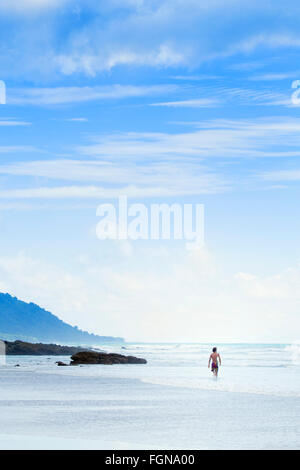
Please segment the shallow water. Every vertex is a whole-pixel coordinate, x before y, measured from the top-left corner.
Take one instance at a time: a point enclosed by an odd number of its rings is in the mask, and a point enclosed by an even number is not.
[[[211,346],[203,344],[127,344],[126,349],[110,348],[106,350],[143,357],[148,360],[148,365],[133,365],[57,367],[54,361],[61,360],[68,363],[69,357],[39,357],[11,356],[6,358],[6,365],[0,367],[0,407],[1,417],[0,448],[98,448],[207,449],[211,448],[232,449],[250,448],[265,449],[299,449],[300,423],[300,348],[296,345],[218,345],[223,363],[217,381],[207,367]]]

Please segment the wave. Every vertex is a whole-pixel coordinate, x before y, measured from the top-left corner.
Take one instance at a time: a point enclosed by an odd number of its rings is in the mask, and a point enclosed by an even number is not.
[[[296,365],[300,365],[300,344],[298,343],[293,343],[293,344],[286,346],[284,350],[290,354],[290,358],[293,364]]]

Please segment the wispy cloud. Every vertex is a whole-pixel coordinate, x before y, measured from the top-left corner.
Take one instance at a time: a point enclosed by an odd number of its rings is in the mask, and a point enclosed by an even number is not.
[[[210,181],[207,181],[207,178],[203,178],[202,183],[193,188],[185,186],[177,187],[156,186],[152,187],[138,186],[124,186],[116,188],[110,188],[91,186],[70,186],[48,187],[0,190],[0,198],[7,199],[96,199],[117,198],[121,195],[125,195],[130,198],[143,198],[164,197],[209,194],[213,194],[224,191],[225,185],[217,187],[215,180],[212,186]]]
[[[261,173],[258,174],[259,178],[260,178],[266,181],[278,182],[299,181],[300,179],[300,169],[291,169],[293,170],[288,170],[268,171]]]
[[[278,81],[296,78],[300,76],[300,71],[290,71],[292,72],[287,72],[269,73],[248,77],[249,80],[256,81]]]
[[[2,199],[30,198],[37,199],[76,199],[116,197],[120,194],[126,194],[130,197],[145,197],[208,194],[223,192],[240,184],[241,174],[237,180],[233,173],[230,178],[221,171],[215,159],[240,160],[258,158],[286,158],[299,156],[300,134],[300,119],[280,118],[275,119],[266,118],[251,120],[210,120],[192,124],[194,128],[190,132],[174,133],[132,133],[110,134],[91,137],[88,144],[72,149],[77,158],[27,161],[0,165],[0,174],[12,177],[30,177],[25,188],[16,187],[12,179],[10,189],[2,188],[0,195]],[[261,175],[256,181],[268,180],[279,181],[283,178],[284,172],[278,174]],[[295,174],[286,173],[286,179],[296,179]],[[244,175],[244,182],[249,182],[249,176]],[[39,186],[35,183],[38,176]],[[251,177],[253,183],[254,172]],[[49,178],[53,184],[49,185]]]
[[[224,103],[234,103],[238,105],[257,106],[292,106],[291,97],[289,90],[285,93],[274,90],[265,89],[247,88],[221,86],[209,89],[206,89],[206,93],[213,93],[216,99]]]
[[[249,297],[269,299],[286,300],[296,300],[299,302],[300,297],[299,293],[300,281],[300,270],[299,265],[291,268],[288,268],[281,272],[270,276],[259,276],[248,273],[241,272],[236,274],[235,277],[239,288],[243,290]]]
[[[229,183],[214,171],[199,163],[171,162],[140,162],[138,166],[129,161],[121,159],[117,161],[58,160],[22,162],[0,166],[0,174],[5,175],[35,177],[56,180],[96,183],[102,183],[102,188],[97,185],[81,186],[64,186],[15,189],[4,190],[0,191],[0,197],[5,198],[83,198],[116,197],[122,193],[131,196],[145,197],[192,194],[206,194],[224,191]],[[177,171],[180,166],[180,173]]]
[[[94,76],[121,67],[129,67],[180,68],[173,74],[180,80],[186,70],[190,76],[203,80],[206,74],[216,76],[220,73],[196,73],[190,72],[202,63],[244,54],[249,62],[255,62],[248,56],[258,49],[271,48],[299,48],[300,44],[297,21],[299,6],[293,1],[287,0],[285,8],[278,2],[273,2],[271,11],[267,2],[254,0],[242,2],[245,20],[241,27],[239,3],[235,0],[203,2],[194,0],[132,1],[114,1],[58,0],[1,0],[0,7],[3,19],[12,32],[11,37],[6,37],[7,51],[1,51],[2,74],[8,77],[14,76],[30,78],[36,81],[38,77],[51,77],[77,75]],[[281,24],[285,24],[285,31],[272,19],[282,18]],[[40,22],[39,14],[48,13],[47,21]]]
[[[52,261],[30,256],[24,252],[0,256],[0,283],[9,292],[29,302],[34,300],[72,324],[103,334],[122,334],[126,333],[126,339],[152,341],[199,341],[199,330],[202,339],[234,341],[238,338],[247,341],[255,339],[266,340],[265,332],[272,320],[272,332],[280,342],[289,330],[290,322],[298,326],[298,314],[300,283],[300,273],[299,266],[276,272],[268,276],[261,276],[243,271],[233,276],[220,276],[217,267],[217,261],[206,249],[175,255],[171,251],[153,247],[122,249],[121,242],[111,245],[105,244],[105,255],[100,261],[94,253],[83,252],[73,259],[69,269],[64,262],[56,264]],[[216,318],[216,326],[212,334],[210,316],[207,311]],[[253,315],[260,320],[260,333],[253,319]],[[114,269],[116,253],[118,258],[118,270]],[[285,308],[290,316],[288,323]],[[125,315],[126,323],[121,322]],[[159,321],[159,332],[156,326]],[[224,308],[227,312],[224,318]],[[125,263],[119,262],[126,259]]]
[[[296,34],[286,34],[274,33],[270,34],[264,33],[261,33],[250,36],[244,40],[231,45],[228,48],[214,54],[210,57],[228,57],[240,53],[251,53],[256,49],[260,47],[270,48],[274,49],[279,48],[300,48],[300,37]]]
[[[18,13],[22,15],[38,11],[42,11],[60,7],[69,2],[70,4],[71,0],[2,0],[0,4],[0,11],[7,12],[11,12]]]
[[[80,118],[71,118],[65,119],[65,121],[72,122],[88,122],[88,119],[86,118],[82,118],[82,117]]]
[[[214,107],[226,103],[233,102],[238,105],[254,105],[258,106],[267,105],[292,105],[290,95],[274,91],[245,88],[222,86],[208,86],[204,87],[190,86],[187,91],[184,86],[173,84],[149,85],[142,86],[114,84],[116,85],[97,86],[91,87],[64,87],[42,88],[13,88],[9,90],[9,94],[7,100],[8,105],[33,105],[40,106],[83,103],[100,101],[133,99],[145,97],[162,96],[181,93],[181,95],[186,93],[193,94],[195,98],[182,99],[149,103],[151,106],[164,107],[193,107],[197,108]],[[75,118],[66,118],[65,120],[79,121],[83,122],[86,118]],[[11,125],[8,120],[5,120],[6,125]],[[22,123],[15,121],[17,126]],[[28,125],[27,122],[22,125]]]
[[[197,97],[181,100],[164,101],[149,104],[152,106],[173,107],[193,107],[198,108],[213,107],[233,104],[237,106],[281,106],[288,107],[292,106],[290,90],[285,93],[281,91],[271,90],[267,88],[263,89],[240,87],[230,87],[225,85],[221,86],[212,84],[213,85],[200,87],[196,86],[189,86],[188,90],[184,89],[180,89],[182,94],[188,92],[189,96],[192,94]]]
[[[35,147],[31,146],[20,146],[22,145],[17,146],[13,146],[5,145],[7,146],[0,145],[0,153],[4,153],[25,152],[35,152],[37,149]]]
[[[220,104],[220,101],[219,101],[215,99],[203,98],[201,99],[194,99],[178,101],[167,102],[155,103],[149,104],[152,106],[173,107],[205,107],[212,107],[216,106]]]
[[[256,60],[248,62],[241,62],[239,61],[235,63],[228,65],[228,70],[239,71],[248,72],[253,71],[257,69],[261,69],[265,68],[267,59],[264,59],[264,62]]]
[[[185,81],[199,81],[210,80],[214,80],[222,78],[221,76],[215,75],[206,75],[202,74],[204,75],[179,75],[171,77],[172,78],[176,80]]]
[[[176,90],[176,85],[133,86],[129,85],[106,85],[108,86],[84,87],[68,87],[46,88],[37,88],[11,89],[7,100],[8,104],[27,105],[52,105],[74,103],[79,103],[93,101],[131,98],[145,96],[150,96],[169,93]]]
[[[275,119],[265,118],[250,120],[213,120],[204,122],[194,123],[197,129],[190,132],[173,134],[161,133],[126,133],[98,137],[98,142],[78,147],[78,153],[94,157],[115,157],[137,159],[155,159],[164,157],[168,161],[172,160],[176,161],[191,158],[201,158],[224,157],[228,158],[263,157],[277,157],[298,156],[300,140],[300,119],[282,118]]]
[[[110,70],[117,66],[142,66],[165,67],[172,67],[182,65],[187,63],[185,55],[174,47],[167,44],[160,44],[156,49],[151,51],[137,52],[124,47],[120,46],[121,51],[111,53],[107,55],[102,55],[101,53],[93,54],[85,53],[81,54],[76,51],[70,54],[61,54],[56,56],[55,61],[61,72],[66,75],[70,75],[76,73],[83,73],[90,76],[94,76],[100,72]]]
[[[24,121],[6,120],[1,120],[0,118],[0,126],[8,127],[19,126],[28,126],[32,124],[29,122]]]

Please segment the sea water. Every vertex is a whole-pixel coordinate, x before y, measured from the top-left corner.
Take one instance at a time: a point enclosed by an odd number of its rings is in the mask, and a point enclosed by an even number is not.
[[[149,362],[145,365],[116,365],[112,366],[92,365],[72,367],[58,367],[55,363],[58,359],[68,363],[69,357],[56,357],[10,356],[6,358],[6,365],[0,368],[0,409],[1,415],[0,448],[96,448],[207,449],[211,448],[232,449],[250,448],[265,449],[299,449],[300,385],[300,346],[296,344],[217,344],[222,360],[218,378],[214,378],[208,367],[211,344],[162,344],[131,343],[121,347],[104,347],[107,351],[143,357]]]

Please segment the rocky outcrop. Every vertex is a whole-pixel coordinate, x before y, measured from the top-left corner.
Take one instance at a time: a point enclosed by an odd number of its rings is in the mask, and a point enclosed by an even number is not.
[[[86,349],[80,347],[76,347],[62,346],[54,344],[30,343],[21,341],[17,341],[11,342],[5,341],[6,351],[6,355],[34,355],[38,356],[47,355],[64,355],[69,356],[76,353],[80,351],[86,351]]]
[[[70,365],[89,364],[102,364],[106,365],[121,364],[145,364],[148,362],[144,359],[131,356],[126,356],[114,353],[101,353],[90,351],[83,351],[72,355]]]
[[[41,356],[45,355],[50,356],[71,356],[71,360],[70,365],[89,364],[104,364],[108,365],[117,364],[145,364],[148,362],[144,359],[131,356],[127,356],[115,353],[106,353],[102,351],[93,351],[87,350],[81,347],[76,347],[62,346],[54,344],[31,343],[20,341],[11,342],[5,341],[6,351],[6,355],[24,355]],[[59,366],[66,366],[69,365],[61,361],[60,360],[55,363]]]

